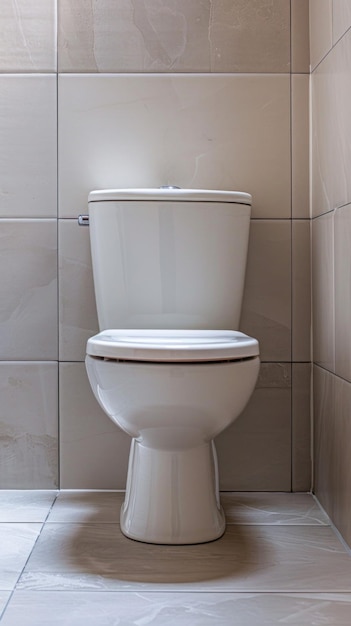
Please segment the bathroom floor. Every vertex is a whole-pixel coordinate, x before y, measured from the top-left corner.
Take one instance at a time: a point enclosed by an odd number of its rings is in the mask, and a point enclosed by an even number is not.
[[[221,495],[228,523],[225,535],[215,542],[193,546],[157,546],[128,540],[120,532],[118,520],[123,494],[118,492],[52,491],[0,491],[0,626],[146,626],[221,626],[261,626],[278,624],[301,625],[351,625],[351,555],[338,538],[312,496],[307,494],[246,493],[226,493]]]

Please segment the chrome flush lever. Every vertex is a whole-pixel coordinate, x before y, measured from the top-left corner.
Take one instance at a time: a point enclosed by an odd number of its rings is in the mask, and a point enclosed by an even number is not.
[[[89,226],[89,215],[79,215],[78,218],[78,225],[81,226]]]

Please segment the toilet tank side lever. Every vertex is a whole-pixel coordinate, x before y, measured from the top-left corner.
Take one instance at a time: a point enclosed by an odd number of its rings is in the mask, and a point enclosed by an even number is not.
[[[81,226],[89,226],[89,215],[79,215],[78,218],[78,225]]]

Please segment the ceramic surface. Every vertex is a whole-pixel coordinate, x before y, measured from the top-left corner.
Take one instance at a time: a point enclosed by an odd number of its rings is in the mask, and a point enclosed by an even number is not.
[[[226,430],[216,441],[220,467],[221,488],[230,490],[234,484],[237,489],[252,489],[255,484],[257,489],[267,490],[290,490],[291,480],[290,453],[291,439],[290,409],[291,397],[291,381],[289,364],[261,364],[261,374],[263,378],[238,423]],[[96,489],[125,489],[130,438],[112,423],[96,402],[87,379],[84,363],[61,363],[60,368],[60,431],[61,487],[65,489],[88,489],[92,486]],[[262,435],[266,442],[262,446]]]
[[[56,77],[48,75],[0,75],[0,131],[1,135],[0,154],[1,163],[0,182],[0,217],[17,218],[32,218],[57,217],[57,150]],[[5,3],[1,2],[0,17]],[[2,23],[2,33],[6,31]]]
[[[334,230],[335,244],[334,248],[335,264],[335,373],[351,382],[351,339],[350,320],[351,298],[351,274],[350,270],[351,266],[351,205],[348,205],[335,211],[334,220]]]
[[[52,490],[40,490],[34,491],[30,490],[26,491],[21,490],[15,491],[2,489],[0,492],[0,522],[43,522],[45,521],[56,498],[57,491]]]
[[[291,71],[294,73],[305,73],[309,74],[309,59],[310,55],[309,42],[309,2],[305,0],[291,0]]]
[[[82,75],[60,75],[59,80],[59,176],[60,217],[76,217],[80,213],[87,213],[87,195],[92,189],[157,187],[168,184],[188,188],[247,190],[253,197],[252,217],[290,217],[290,77],[286,75],[158,75]],[[267,145],[270,145],[270,158],[267,160]]]
[[[37,590],[64,590],[69,588],[73,591],[205,591],[268,592],[274,589],[281,592],[334,591],[351,593],[351,559],[330,528],[325,526],[253,526],[229,525],[223,537],[215,542],[190,546],[160,546],[132,541],[123,536],[118,524],[74,524],[48,523],[44,528],[26,565],[18,585],[18,589]]]
[[[351,6],[349,0],[333,0],[333,43],[335,44],[344,34],[351,26]]]
[[[59,351],[60,361],[84,361],[86,352],[86,343],[89,338],[97,333],[99,329],[98,324],[93,281],[89,235],[89,227],[79,227],[76,220],[59,220]]]
[[[90,387],[86,373],[84,363],[60,363],[60,484],[62,489],[125,489],[127,468],[130,443],[130,437],[114,425],[102,410],[96,401]]]
[[[56,222],[52,220],[0,220],[1,230],[0,253],[0,276],[2,288],[2,295],[0,307],[1,358],[12,360],[57,360],[57,243]]]
[[[56,71],[56,48],[55,41],[56,19],[56,0],[2,0],[0,10],[0,20],[2,27],[0,43],[0,72],[19,72],[23,71],[38,72]]]
[[[286,622],[294,626],[324,626],[339,626],[348,624],[351,608],[351,594],[337,593],[263,593],[181,593],[153,593],[93,592],[49,591],[38,594],[25,591],[16,591],[2,621],[3,626],[17,626],[18,622],[25,626],[46,626],[49,621],[51,626],[61,626],[64,622],[78,626],[111,626],[118,620],[121,624],[136,625],[145,623],[151,626],[162,626],[166,623],[172,626],[211,626],[215,624],[222,626],[257,626],[259,620],[260,626],[269,626]]]
[[[310,491],[312,487],[312,459],[311,436],[312,415],[311,414],[311,363],[293,363],[292,366],[292,490],[297,492],[302,491]]]
[[[313,312],[313,339],[314,361],[331,371],[335,371],[335,316],[334,293],[334,214],[331,212],[312,221],[312,266]]]
[[[222,490],[231,490],[230,484],[235,484],[237,490],[250,490],[252,484],[258,485],[254,490],[263,490],[290,491],[291,486],[291,364],[279,363],[269,364],[261,363],[259,378],[254,392],[245,410],[237,420],[216,438],[216,445],[219,461],[219,471]]]
[[[351,604],[351,590],[343,591],[351,579],[351,559],[328,525],[329,521],[310,494],[247,493],[225,493],[221,497],[229,524],[229,531],[221,540],[198,546],[152,546],[128,540],[121,535],[115,515],[125,494],[113,492],[61,491],[58,496],[38,540],[33,546],[43,524],[0,524],[0,534],[6,541],[1,548],[7,565],[6,584],[0,587],[0,611],[5,608],[1,623],[7,626],[27,626],[70,623],[79,626],[111,626],[117,622],[138,625],[145,623],[163,626],[165,622],[176,625],[211,624],[250,626],[290,623],[299,626],[348,624]],[[7,492],[4,502],[7,506],[12,500],[16,509],[20,497],[27,497],[29,517],[33,512],[33,505],[37,500],[37,492]],[[30,551],[31,555],[25,568],[25,561]],[[5,495],[0,493],[0,504]]]
[[[313,217],[351,202],[351,182],[348,174],[351,164],[351,145],[348,139],[351,133],[351,119],[349,113],[350,94],[351,34],[350,29],[332,50],[313,73],[311,78],[312,98],[312,205]]]
[[[245,284],[240,325],[240,331],[258,339],[260,346],[261,361],[291,361],[291,222],[286,220],[252,220],[250,228],[250,235]]]
[[[351,472],[349,458],[349,443],[351,434],[350,415],[349,409],[351,401],[351,384],[315,365],[314,370],[314,392],[315,414],[314,440],[315,458],[315,491],[322,504],[347,542],[351,544],[351,525],[349,512],[351,505],[350,490],[351,480]]]
[[[309,220],[294,220],[292,223],[292,359],[296,362],[311,361],[311,355],[311,260],[310,256],[311,252],[311,235],[310,231],[311,227]]]
[[[126,0],[116,3],[112,0],[106,0],[102,3],[85,2],[81,0],[59,0],[59,70],[65,72],[250,72],[289,72],[289,33],[290,21],[289,0],[272,0],[268,3],[244,2],[240,0],[229,0],[213,3],[208,0],[195,0],[190,4],[185,0],[167,0],[161,3],[156,0]]]
[[[0,530],[1,569],[0,576],[0,591],[13,590],[38,537],[43,524],[23,523],[0,523]]]
[[[292,132],[291,138],[292,144],[292,217],[296,219],[301,218],[308,219],[310,216],[310,186],[309,175],[310,171],[309,156],[310,133],[309,104],[310,76],[305,74],[292,75],[291,92],[292,102],[291,100]]]
[[[332,46],[332,22],[333,0],[309,0],[310,14],[309,18],[310,26],[310,58],[311,68],[313,69],[329,51]]]
[[[2,489],[16,488],[20,485],[28,489],[53,489],[57,488],[58,458],[58,439],[57,426],[58,422],[57,409],[58,405],[57,384],[57,363],[10,362],[2,361],[0,365],[0,390],[2,407],[0,457],[0,485]]]

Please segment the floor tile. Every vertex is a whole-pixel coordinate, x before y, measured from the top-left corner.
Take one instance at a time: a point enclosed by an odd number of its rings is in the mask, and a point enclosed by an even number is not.
[[[96,592],[44,592],[40,593],[20,591],[14,593],[2,622],[2,626],[60,626],[67,624],[78,626],[129,626],[136,625],[165,626],[207,626],[269,626],[286,623],[295,626],[350,625],[351,594],[273,594],[215,593],[211,594],[197,593],[158,593],[144,594],[140,593]]]
[[[73,491],[61,491],[58,496],[48,518],[48,522],[102,523],[107,522],[119,522],[120,509],[125,497],[125,492],[109,492]]]
[[[11,593],[10,591],[0,591],[0,619],[1,621],[1,616],[3,611],[5,608]]]
[[[312,495],[301,493],[273,493],[257,492],[241,493],[221,492],[221,502],[225,512],[227,524],[250,524],[325,525],[329,524],[328,518],[315,501]],[[48,522],[87,523],[110,523],[119,522],[120,509],[125,497],[124,492],[60,491],[48,517]]]
[[[45,526],[27,564],[19,583],[19,588],[43,590],[62,590],[199,591],[278,591],[351,592],[351,558],[331,529],[325,526],[272,526],[228,525],[225,535],[216,542],[191,546],[159,546],[132,541],[122,536],[118,524],[66,524],[52,523]]]
[[[12,523],[14,524],[0,523],[0,552],[1,558],[0,581],[0,591],[12,590],[21,572],[36,541],[42,526],[41,524],[32,524]]]
[[[56,491],[50,490],[2,490],[0,493],[0,522],[44,522],[56,497]]]
[[[240,523],[238,524],[300,525],[329,525],[328,518],[316,502],[311,494],[297,493],[261,493],[221,493],[221,502],[225,512],[227,524]]]

